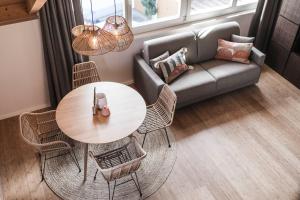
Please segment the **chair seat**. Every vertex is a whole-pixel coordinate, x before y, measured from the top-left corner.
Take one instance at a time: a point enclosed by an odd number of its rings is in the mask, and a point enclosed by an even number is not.
[[[46,134],[39,135],[41,143],[44,144],[57,141],[62,141],[67,143],[71,146],[74,146],[72,139],[71,139],[61,132],[62,131],[57,130]],[[56,144],[44,146],[40,149],[43,151],[54,151],[59,150],[66,149],[66,145],[62,144]]]
[[[96,155],[95,158],[96,161],[100,167],[100,168],[104,169],[108,169],[122,164],[130,161],[136,158],[138,156],[134,155],[131,155],[128,150],[126,145],[117,149],[104,153],[105,154]]]
[[[146,153],[141,147],[138,143],[135,137],[132,137],[128,143],[120,147],[98,155],[94,155],[91,151],[90,154],[91,156],[97,164],[102,174],[107,181],[113,181],[129,175],[136,172],[139,168],[142,160],[146,155]],[[96,178],[97,171],[95,176]]]
[[[138,129],[137,131],[142,134],[144,134],[157,130],[164,128],[168,125],[167,124],[159,114],[154,107],[150,107],[146,109],[148,110],[147,111],[145,119],[143,123]]]

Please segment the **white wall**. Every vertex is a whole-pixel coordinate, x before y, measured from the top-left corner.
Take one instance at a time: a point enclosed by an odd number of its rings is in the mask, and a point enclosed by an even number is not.
[[[0,119],[13,116],[25,111],[35,110],[49,106],[49,98],[43,53],[40,25],[38,20],[31,21],[4,26],[0,26],[0,93],[1,97],[0,108]],[[133,43],[129,49],[120,53],[110,53],[103,56],[91,57],[97,64],[103,80],[115,81],[129,84],[133,82],[133,56],[142,49],[143,41],[153,38],[187,30],[192,30],[226,21],[238,21],[241,27],[241,34],[246,36],[253,13],[253,12],[235,16],[222,17],[205,22],[189,24],[178,27],[174,27],[148,33],[137,35]]]
[[[49,99],[44,62],[40,27],[39,20],[34,20],[21,23],[3,26],[0,26],[0,97],[0,119],[1,119],[13,116],[25,111],[31,110],[35,110],[49,106]]]

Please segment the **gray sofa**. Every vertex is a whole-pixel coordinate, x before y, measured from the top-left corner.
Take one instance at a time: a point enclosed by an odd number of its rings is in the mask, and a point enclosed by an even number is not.
[[[188,49],[187,60],[187,64],[191,65],[195,68],[187,72],[170,84],[170,86],[177,95],[177,108],[179,108],[208,98],[228,92],[250,85],[257,83],[259,79],[261,71],[261,67],[264,63],[265,55],[253,47],[251,54],[250,64],[244,64],[233,62],[214,59],[217,48],[217,40],[220,38],[231,41],[231,34],[239,35],[240,31],[239,24],[235,22],[229,22],[199,30],[191,31],[159,38],[144,42],[143,55],[136,55],[134,59],[134,72],[135,84],[138,90],[143,96],[147,103],[152,104],[156,100],[163,85],[165,84],[161,77],[158,76],[149,65],[149,60],[158,56],[168,51],[172,54],[184,46]]]

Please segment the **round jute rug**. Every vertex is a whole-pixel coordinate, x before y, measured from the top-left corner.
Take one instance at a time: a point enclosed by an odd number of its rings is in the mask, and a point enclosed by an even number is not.
[[[83,199],[87,200],[100,199],[108,200],[108,188],[107,183],[99,172],[95,181],[94,177],[96,170],[96,166],[92,159],[88,158],[88,165],[87,180],[83,182],[83,146],[79,143],[75,145],[75,153],[79,161],[82,170],[80,173],[74,162],[69,154],[48,160],[46,164],[45,181],[52,191],[61,198],[67,200]],[[144,148],[147,153],[147,155],[142,164],[137,172],[141,188],[143,194],[142,199],[145,199],[154,193],[164,184],[172,170],[176,160],[176,145],[174,136],[169,129],[168,133],[172,147],[168,148],[167,140],[163,131],[160,131],[148,134],[145,143]],[[115,192],[114,199],[128,199],[130,200],[141,199],[138,192],[133,182],[131,180],[130,182],[117,186]],[[93,151],[94,154],[102,153],[121,146],[127,142],[128,138],[112,143],[103,145],[89,145],[89,150]],[[140,144],[144,135],[137,134],[133,134],[137,137]],[[123,179],[118,181],[117,183],[128,180],[125,176]]]

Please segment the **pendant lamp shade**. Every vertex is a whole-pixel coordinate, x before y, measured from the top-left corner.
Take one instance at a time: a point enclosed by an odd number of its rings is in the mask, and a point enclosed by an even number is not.
[[[93,31],[94,30],[98,30],[99,28],[99,27],[91,25],[77,25],[79,26],[74,26],[76,27],[72,28],[72,32],[73,36],[77,37],[77,36],[81,35],[84,31],[85,30]]]
[[[92,29],[90,25],[86,27],[88,28],[84,29],[79,28],[75,29],[76,27],[72,30],[73,35],[77,35],[73,42],[72,46],[75,52],[80,53],[78,54],[89,56],[102,55],[114,50],[117,46],[117,42],[114,36],[110,33],[96,26],[95,25]]]
[[[121,16],[118,16],[114,15],[116,16],[111,16],[106,19],[106,22],[103,28],[103,30],[104,30],[112,34],[115,38],[117,43],[115,49],[112,51],[119,52],[125,50],[130,46],[132,42],[134,37],[130,28],[129,27],[125,18]]]

